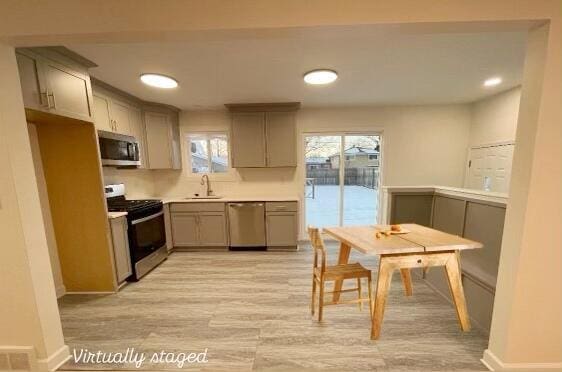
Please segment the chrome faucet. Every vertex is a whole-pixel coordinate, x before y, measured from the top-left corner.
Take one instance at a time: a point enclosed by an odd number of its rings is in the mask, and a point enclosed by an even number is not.
[[[211,187],[208,175],[206,174],[205,174],[201,177],[201,181],[200,184],[202,185],[206,185],[206,195],[204,196],[210,196],[214,193],[213,192],[211,189]]]

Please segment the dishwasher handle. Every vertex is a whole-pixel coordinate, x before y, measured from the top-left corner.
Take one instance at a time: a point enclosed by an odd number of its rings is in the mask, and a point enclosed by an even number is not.
[[[229,203],[229,207],[242,207],[246,206],[257,207],[261,207],[265,204],[261,203]]]

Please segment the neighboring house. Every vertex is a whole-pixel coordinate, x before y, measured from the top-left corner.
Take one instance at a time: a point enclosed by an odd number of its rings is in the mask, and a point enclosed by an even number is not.
[[[309,157],[311,158],[306,158],[306,168],[307,170],[316,169],[329,169],[331,168],[331,164],[329,158],[325,157]]]
[[[380,154],[377,149],[367,148],[356,146],[354,146],[344,151],[345,159],[345,168],[354,168],[377,167],[379,166],[379,160]],[[340,159],[340,153],[329,156],[329,160],[332,168],[336,169],[339,168]]]
[[[209,163],[208,156],[205,151],[202,147],[199,142],[191,142],[191,167],[193,173],[204,173],[209,172]],[[211,165],[213,169],[213,172],[223,172],[227,171],[228,165],[228,159],[221,157],[213,156],[211,160]]]

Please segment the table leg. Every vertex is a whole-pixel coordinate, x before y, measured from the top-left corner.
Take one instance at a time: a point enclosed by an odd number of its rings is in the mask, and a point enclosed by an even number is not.
[[[375,340],[379,338],[384,314],[385,306],[389,290],[394,269],[391,265],[386,262],[385,257],[380,258],[379,266],[375,300],[372,321],[371,339]]]
[[[351,247],[342,242],[340,245],[340,248],[338,260],[338,264],[346,264],[348,263]],[[343,280],[336,280],[334,284],[333,302],[338,302],[340,297],[340,293],[336,291],[340,291],[343,285]]]
[[[404,287],[406,296],[411,296],[413,292],[412,285],[411,273],[409,268],[402,268],[400,269],[401,277]]]
[[[451,257],[447,261],[445,265],[446,273],[457,315],[462,331],[469,331],[471,327],[466,304],[459,266],[459,262],[455,254],[451,254]]]

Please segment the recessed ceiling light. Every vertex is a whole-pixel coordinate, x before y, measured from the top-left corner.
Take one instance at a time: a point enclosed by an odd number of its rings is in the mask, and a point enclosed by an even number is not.
[[[304,81],[309,84],[315,85],[319,85],[328,84],[334,82],[338,77],[337,72],[332,70],[322,69],[313,70],[305,73],[304,77]]]
[[[145,73],[140,76],[141,81],[146,84],[154,87],[168,89],[175,88],[178,86],[178,82],[174,79],[170,77],[164,75],[151,73]]]
[[[498,85],[502,82],[502,79],[499,77],[493,77],[484,81],[483,85],[486,87],[492,87]]]

